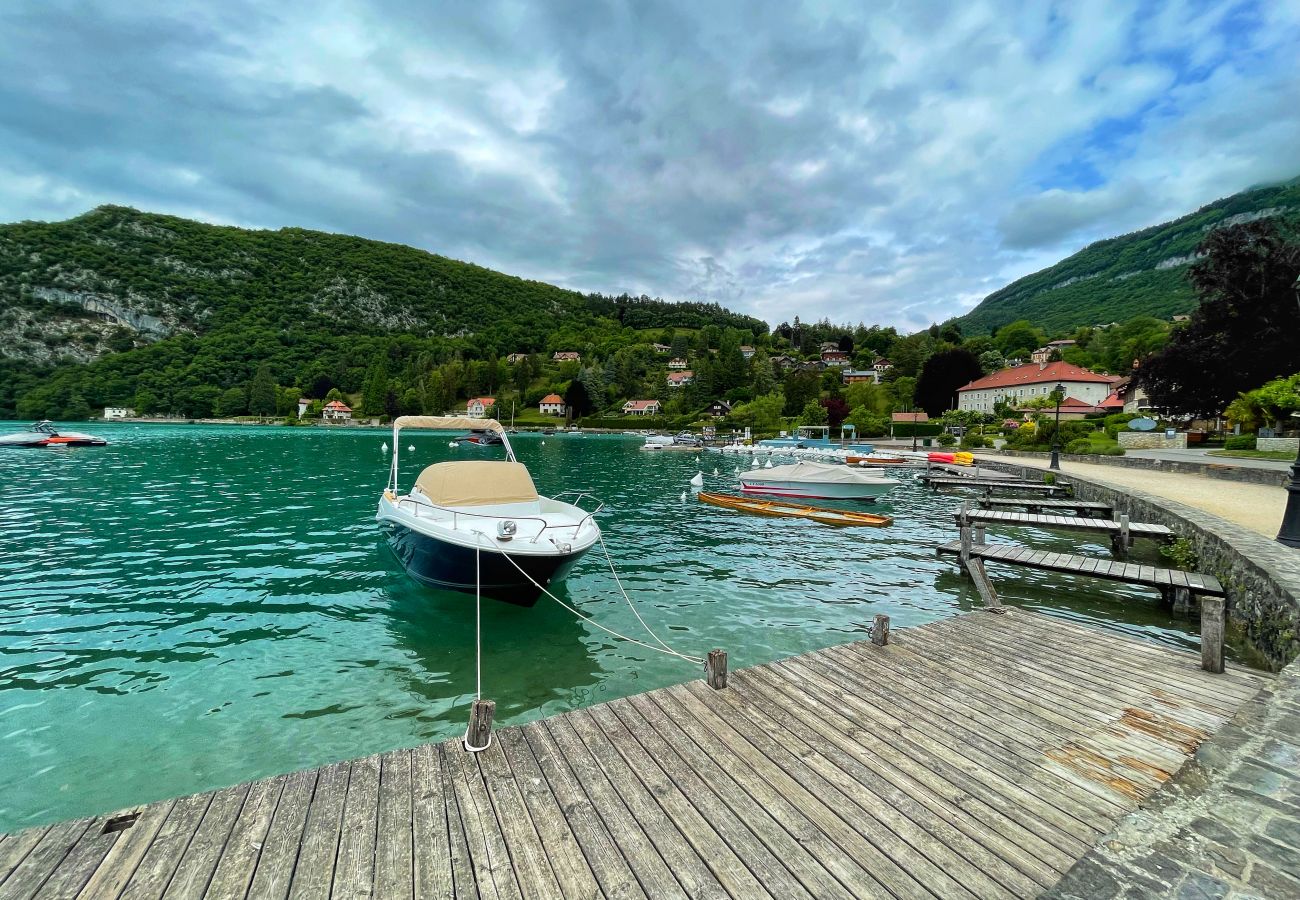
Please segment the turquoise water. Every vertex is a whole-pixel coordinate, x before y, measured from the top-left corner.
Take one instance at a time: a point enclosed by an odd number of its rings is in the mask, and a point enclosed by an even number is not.
[[[109,438],[105,449],[0,451],[0,831],[167,797],[460,734],[474,688],[473,598],[421,588],[406,578],[381,540],[372,515],[389,467],[382,430],[125,425],[81,427]],[[844,529],[741,515],[680,498],[697,466],[694,455],[642,452],[636,437],[519,435],[516,446],[543,493],[587,487],[608,505],[599,518],[620,573],[646,619],[672,645],[693,654],[724,646],[735,668],[858,638],[876,613],[889,613],[896,628],[969,610],[973,592],[932,546],[954,536],[951,513],[956,500],[921,487],[906,473],[883,507],[898,518],[892,529]],[[611,638],[543,598],[532,610],[484,602],[483,687],[503,723],[518,722],[699,676],[695,666]],[[1170,619],[1145,591],[1003,568],[994,575],[1006,599],[1082,621],[1104,621],[1162,643],[1195,648],[1189,622]],[[559,593],[586,614],[625,634],[639,634],[597,548],[582,561]],[[501,451],[448,446],[448,434],[403,434],[403,486],[429,462]],[[993,536],[1102,554],[1105,547],[1073,537],[1023,530]],[[737,461],[706,454],[699,465],[731,471]],[[709,475],[706,487],[727,490],[732,482]]]

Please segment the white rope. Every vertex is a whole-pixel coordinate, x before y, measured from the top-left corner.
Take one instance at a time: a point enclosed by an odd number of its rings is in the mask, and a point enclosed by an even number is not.
[[[703,664],[703,658],[686,655],[667,647],[661,648],[627,636],[613,630],[601,624],[590,617],[583,614],[553,594],[537,581],[527,572],[507,553],[500,554],[506,559],[537,588],[548,597],[577,617],[591,624],[615,637],[656,652],[677,657],[689,662]],[[476,543],[482,538],[481,534],[476,532]]]
[[[628,606],[647,633],[662,647],[667,651],[675,653],[650,627],[644,620],[628,595],[621,582],[613,564],[611,556],[603,539],[603,535],[598,531],[598,539],[600,543],[612,576],[619,590]]]
[[[480,549],[476,541],[476,701],[481,701],[482,697],[481,686],[481,661],[482,657],[481,638],[481,560]],[[469,743],[469,725],[462,739],[462,743],[465,749],[470,752],[478,752],[488,749],[492,744],[492,734],[489,730],[487,742],[481,747],[475,747]]]

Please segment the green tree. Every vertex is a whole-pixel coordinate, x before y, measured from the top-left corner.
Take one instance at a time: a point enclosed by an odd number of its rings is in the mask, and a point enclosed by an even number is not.
[[[368,368],[362,392],[360,411],[363,416],[379,416],[385,413],[385,401],[389,388],[386,356],[380,356]]]
[[[268,365],[264,364],[259,366],[249,386],[248,395],[248,406],[250,414],[258,416],[270,416],[276,414],[277,402],[277,386],[272,376]]]
[[[828,424],[828,414],[827,410],[817,399],[807,401],[799,416],[801,425],[815,426]]]
[[[1024,358],[1046,342],[1046,337],[1041,330],[1037,329],[1028,320],[1017,320],[999,328],[994,336],[994,341],[1006,358]]]
[[[220,396],[214,406],[215,415],[222,418],[226,418],[244,415],[247,410],[247,400],[244,390],[239,387],[231,387],[224,391]]]
[[[955,408],[957,402],[956,393],[959,388],[984,375],[979,360],[968,350],[960,348],[937,351],[925,362],[915,388],[915,402],[932,417],[937,417],[947,410]]]
[[[67,405],[63,408],[62,418],[70,420],[75,420],[79,421],[88,419],[91,414],[91,409],[87,401],[83,395],[78,392],[75,392],[70,395]]]

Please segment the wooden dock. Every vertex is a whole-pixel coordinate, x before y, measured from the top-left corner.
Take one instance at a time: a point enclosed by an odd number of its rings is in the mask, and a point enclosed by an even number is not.
[[[953,513],[959,524],[963,518],[976,525],[987,525],[991,524],[1075,531],[1105,535],[1111,538],[1113,552],[1121,556],[1127,553],[1135,538],[1147,538],[1163,542],[1172,540],[1175,535],[1169,527],[1155,523],[1130,522],[1125,515],[1118,521],[1085,516],[1070,516],[1014,512],[1005,510],[973,510],[963,509]]]
[[[917,478],[932,487],[958,487],[981,488],[986,491],[999,490],[1010,490],[1051,495],[1065,494],[1072,486],[1067,482],[1057,482],[1053,484],[1014,480],[981,478],[958,476],[944,476],[921,474]]]
[[[990,898],[1038,896],[1174,772],[1270,677],[1241,669],[1210,675],[1191,654],[1016,609],[999,616],[978,612],[893,632],[885,647],[864,641],[730,673],[729,686],[716,691],[699,680],[497,731],[491,749],[471,756],[456,741],[415,747],[0,837],[0,898],[65,897],[105,898],[544,897],[821,897]]]
[[[1003,508],[1023,508],[1032,513],[1039,513],[1047,510],[1068,511],[1080,516],[1093,515],[1100,517],[1108,517],[1112,515],[1114,507],[1110,504],[1096,501],[1079,500],[1070,498],[1052,499],[1039,497],[1015,498],[984,496],[978,500],[981,507],[990,509]]]

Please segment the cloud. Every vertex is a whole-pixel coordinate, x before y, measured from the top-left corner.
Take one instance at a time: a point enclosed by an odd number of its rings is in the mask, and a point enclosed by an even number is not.
[[[973,0],[956,10],[935,0],[879,11],[856,3],[626,4],[484,2],[452,7],[391,0],[105,4],[20,0],[0,7],[0,219],[63,218],[105,201],[256,227],[302,226],[409,243],[446,255],[584,290],[714,299],[778,322],[796,315],[919,327],[961,312],[977,297],[1094,239],[1162,220],[1264,179],[1294,176],[1299,78],[1291,61],[1300,31],[1294,4],[1189,0],[1146,10],[1119,0],[1053,7]]]

